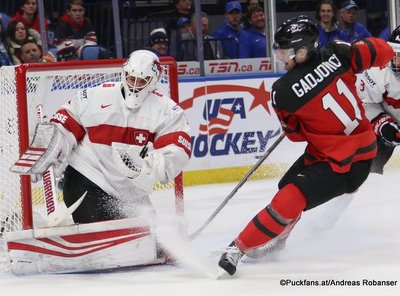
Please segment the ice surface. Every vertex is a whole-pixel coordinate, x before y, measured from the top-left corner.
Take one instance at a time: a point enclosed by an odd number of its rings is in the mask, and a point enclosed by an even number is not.
[[[268,296],[301,295],[400,295],[400,192],[399,179],[400,171],[390,170],[383,176],[372,174],[330,230],[318,231],[318,226],[327,222],[326,214],[337,207],[338,200],[329,202],[324,205],[305,213],[289,237],[286,249],[277,256],[257,261],[246,259],[238,266],[238,270],[234,277],[222,280],[215,280],[218,271],[217,264],[221,248],[225,247],[257,212],[268,203],[276,191],[277,180],[251,181],[245,184],[220,213],[196,239],[188,243],[183,242],[165,222],[158,230],[162,235],[161,240],[181,261],[175,265],[154,266],[107,273],[21,276],[17,276],[0,270],[0,296],[33,296],[38,295],[69,296],[136,295],[140,296],[165,295],[225,295],[229,296],[258,295]],[[185,213],[189,234],[199,228],[237,184],[220,184],[185,188]],[[363,285],[363,279],[371,281],[397,281],[397,285],[389,287]],[[323,280],[333,280],[339,282],[337,286],[307,286],[305,281],[317,281],[321,284]],[[361,285],[352,287],[340,285],[341,281],[359,281]],[[297,285],[290,284],[286,286],[280,285],[281,280],[297,281]]]

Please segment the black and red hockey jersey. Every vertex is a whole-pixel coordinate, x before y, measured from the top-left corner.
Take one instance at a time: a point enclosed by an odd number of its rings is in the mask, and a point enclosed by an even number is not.
[[[272,89],[272,102],[284,131],[289,139],[293,141],[307,141],[305,156],[305,164],[308,165],[315,162],[323,161],[328,162],[335,172],[344,173],[349,170],[353,162],[370,159],[376,155],[376,137],[367,118],[356,90],[356,78],[355,74],[375,66],[383,66],[391,60],[394,54],[392,48],[383,40],[375,38],[368,38],[352,44],[338,42],[330,43],[317,54],[313,55],[308,62],[296,66],[273,84]]]

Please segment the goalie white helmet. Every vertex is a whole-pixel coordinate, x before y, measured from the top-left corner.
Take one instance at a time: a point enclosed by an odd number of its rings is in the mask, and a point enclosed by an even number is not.
[[[161,74],[161,65],[157,56],[149,50],[138,50],[131,53],[128,59],[123,65],[121,78],[125,94],[125,101],[128,108],[134,109],[140,107],[143,103],[147,96],[155,90]]]

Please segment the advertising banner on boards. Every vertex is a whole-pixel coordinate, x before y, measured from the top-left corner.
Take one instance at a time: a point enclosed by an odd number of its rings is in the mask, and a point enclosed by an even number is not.
[[[271,103],[271,87],[276,78],[250,78],[244,79],[218,80],[180,83],[180,105],[185,111],[191,128],[192,156],[189,164],[185,171],[192,171],[234,167],[247,166],[255,163],[256,157],[265,153],[281,132],[281,127]]]

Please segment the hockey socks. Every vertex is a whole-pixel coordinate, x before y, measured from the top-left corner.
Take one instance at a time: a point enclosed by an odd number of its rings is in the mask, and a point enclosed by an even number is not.
[[[300,190],[294,185],[290,183],[280,190],[275,196],[269,205],[258,213],[248,224],[240,234],[236,240],[236,244],[243,252],[263,246],[283,232],[283,231],[294,223],[306,206],[306,199]]]

